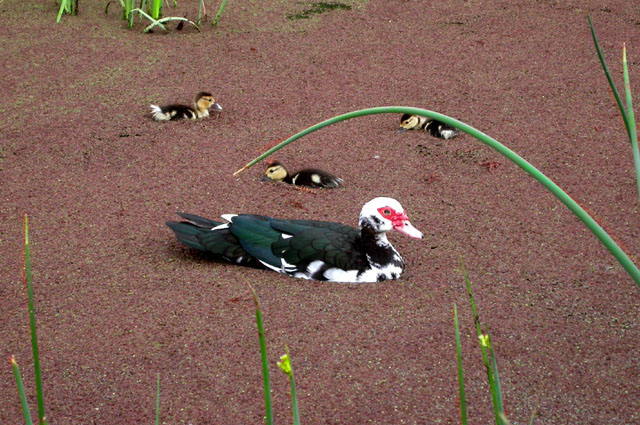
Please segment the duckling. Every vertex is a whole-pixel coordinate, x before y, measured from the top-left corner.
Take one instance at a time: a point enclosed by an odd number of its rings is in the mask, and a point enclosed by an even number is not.
[[[319,169],[303,169],[291,175],[281,163],[274,161],[267,168],[264,175],[261,179],[263,181],[267,180],[280,181],[299,186],[306,186],[314,188],[338,188],[344,183],[342,179]]]
[[[220,112],[223,108],[216,102],[211,94],[207,92],[200,92],[196,95],[193,107],[180,104],[173,104],[161,107],[154,104],[150,104],[153,119],[157,121],[165,121],[183,119],[183,118],[193,120],[200,118],[204,118],[209,116],[209,108],[212,107]]]
[[[459,134],[458,130],[448,125],[441,122],[424,116],[407,114],[406,113],[401,116],[400,125],[401,127],[398,131],[398,133],[410,130],[424,130],[433,136],[443,139],[451,139]]]

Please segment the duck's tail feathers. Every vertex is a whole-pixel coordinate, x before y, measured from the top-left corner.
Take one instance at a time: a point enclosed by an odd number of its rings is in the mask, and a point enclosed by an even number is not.
[[[151,104],[150,106],[153,119],[157,121],[167,121],[171,119],[171,115],[168,113],[163,112],[162,108],[161,107],[157,105]]]
[[[183,213],[178,213],[179,216],[186,220],[182,222],[169,221],[166,224],[175,234],[178,240],[188,246],[203,251],[209,250],[202,244],[201,239],[203,235],[213,228],[221,225],[222,223],[217,222],[195,215]]]
[[[206,251],[206,248],[199,242],[198,236],[202,230],[197,227],[189,223],[183,222],[178,222],[170,221],[165,223],[175,234],[178,240],[188,246],[202,251]]]

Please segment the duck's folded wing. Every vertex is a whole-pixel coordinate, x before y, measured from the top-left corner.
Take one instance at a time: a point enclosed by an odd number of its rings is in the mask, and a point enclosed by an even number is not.
[[[270,223],[271,219],[263,216],[241,214],[232,218],[232,223],[230,227],[230,231],[237,239],[245,251],[266,265],[276,269],[282,266],[281,258],[277,257],[272,250],[272,244],[281,238],[281,233],[273,228]]]
[[[321,261],[331,267],[335,267],[346,270],[359,268],[363,260],[357,245],[358,231],[354,228],[337,223],[297,220],[287,221],[273,220],[271,224],[273,228],[281,232],[284,236],[272,244],[272,249],[275,255],[281,257],[289,264],[297,264],[302,271],[311,263],[315,261]]]

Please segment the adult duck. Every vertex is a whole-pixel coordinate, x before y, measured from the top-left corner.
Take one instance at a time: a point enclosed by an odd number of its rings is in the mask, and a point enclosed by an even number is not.
[[[380,197],[367,202],[362,208],[359,218],[359,229],[338,223],[308,220],[284,220],[259,215],[239,214],[229,214],[221,216],[228,222],[222,223],[190,214],[178,213],[185,221],[179,222],[166,222],[181,242],[191,247],[211,254],[216,258],[240,265],[269,269],[298,278],[350,283],[377,282],[399,278],[405,267],[404,261],[388,240],[386,234],[389,230],[396,230],[412,238],[422,239],[424,235],[413,226],[400,203],[392,198]]]

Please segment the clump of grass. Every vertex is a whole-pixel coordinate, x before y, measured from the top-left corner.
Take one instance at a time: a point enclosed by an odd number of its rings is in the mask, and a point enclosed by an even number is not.
[[[165,23],[171,21],[179,21],[188,23],[192,25],[200,32],[199,26],[195,23],[183,17],[167,17],[159,19],[155,19],[140,8],[134,8],[130,13],[132,19],[133,14],[137,12],[140,16],[146,18],[151,21],[151,24],[144,28],[143,32],[148,33],[156,26],[160,27],[163,31],[168,31],[164,24]]]
[[[256,317],[256,321],[258,330],[263,376],[263,381],[265,404],[265,425],[273,425],[272,399],[271,398],[270,379],[267,354],[266,349],[266,342],[259,299],[253,287],[247,282],[246,282],[252,294],[255,305]],[[286,353],[280,357],[280,362],[277,363],[278,367],[289,377],[291,393],[291,398],[293,421],[293,425],[300,425],[298,402],[296,392],[295,382],[289,354],[289,348],[285,347]]]
[[[163,30],[168,31],[164,23],[171,21],[179,21],[179,29],[184,23],[188,23],[192,25],[199,31],[201,30],[197,24],[183,17],[169,17],[161,18],[162,14],[162,0],[140,0],[136,6],[136,0],[118,0],[121,6],[123,19],[127,21],[128,28],[133,28],[135,15],[137,12],[141,23],[143,18],[148,19],[152,23],[143,29],[143,33],[151,32],[156,25]],[[198,20],[200,20],[200,14],[204,7],[203,0],[199,0],[199,7]],[[109,5],[116,0],[110,0],[105,7],[105,13],[108,13]],[[175,8],[177,1],[172,2]]]
[[[310,4],[310,8],[296,14],[288,14],[286,19],[292,20],[309,19],[312,15],[317,14],[321,14],[333,10],[351,10],[351,6],[343,3],[316,2],[315,2]]]
[[[590,16],[587,16],[596,51],[622,116],[632,148],[633,157],[639,198],[640,200],[640,153],[638,145],[637,131],[636,126],[633,108],[626,54],[626,47],[623,43],[622,52],[623,75],[626,103],[627,105],[626,110],[610,73],[598,42]]]
[[[60,4],[60,8],[57,17],[56,22],[59,23],[63,14],[77,15],[78,5],[78,0],[61,0]]]

